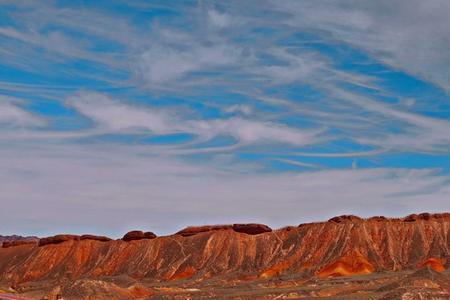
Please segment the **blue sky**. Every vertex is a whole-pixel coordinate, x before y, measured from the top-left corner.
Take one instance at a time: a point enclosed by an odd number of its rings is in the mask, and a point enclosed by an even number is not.
[[[448,1],[269,1],[0,1],[0,198],[5,232],[42,235],[63,232],[91,232],[118,236],[128,229],[141,228],[168,234],[185,225],[236,222],[264,222],[275,227],[328,218],[336,214],[349,213],[367,216],[379,214],[395,216],[424,211],[448,211],[450,206],[450,25]]]

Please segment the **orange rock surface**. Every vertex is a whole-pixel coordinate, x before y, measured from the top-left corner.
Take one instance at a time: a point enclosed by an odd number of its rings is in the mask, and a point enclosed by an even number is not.
[[[190,229],[178,234],[150,239],[143,239],[126,242],[122,240],[112,240],[82,239],[77,236],[59,236],[41,240],[40,245],[28,244],[18,247],[0,248],[0,282],[15,284],[44,280],[99,278],[107,276],[126,276],[135,280],[151,280],[160,281],[191,278],[197,280],[219,276],[239,278],[243,276],[270,277],[286,274],[294,274],[303,273],[321,277],[364,274],[378,271],[415,269],[427,265],[440,270],[448,267],[450,248],[450,214],[423,214],[393,219],[379,217],[367,219],[350,216],[334,218],[327,222],[303,224],[297,227],[288,227],[271,231],[263,226],[258,225],[255,234],[244,234],[233,229],[233,225],[216,227]]]
[[[418,265],[418,269],[419,268],[429,267],[435,271],[439,272],[443,272],[446,269],[443,262],[443,259],[434,258],[430,258],[426,260]]]
[[[364,258],[360,253],[355,253],[340,258],[331,264],[326,266],[317,272],[318,277],[333,277],[344,276],[361,275],[373,273],[375,269],[373,265]]]

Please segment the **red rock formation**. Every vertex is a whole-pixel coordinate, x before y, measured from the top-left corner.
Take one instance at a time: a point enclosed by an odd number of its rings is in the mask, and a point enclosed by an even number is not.
[[[445,270],[444,261],[443,259],[435,258],[430,258],[426,260],[418,265],[418,268],[422,268],[429,267],[435,271],[440,272],[446,271]]]
[[[334,222],[338,223],[347,222],[359,222],[363,220],[363,219],[357,216],[351,215],[340,215],[342,216],[337,216],[330,219],[329,222]]]
[[[185,237],[194,235],[205,232],[223,230],[232,230],[236,232],[243,233],[251,235],[254,235],[272,231],[272,229],[266,225],[260,224],[250,223],[248,224],[243,224],[221,225],[217,225],[195,226],[191,226],[184,229],[176,233],[178,235],[185,236]]]
[[[80,240],[94,240],[104,242],[111,241],[112,239],[105,236],[100,236],[92,235],[86,234],[88,235],[82,235],[80,238]]]
[[[200,233],[213,231],[222,230],[228,230],[232,229],[232,225],[208,225],[204,226],[190,226],[183,229],[177,232],[176,235],[180,235],[186,237],[195,235]]]
[[[358,275],[369,274],[374,272],[375,268],[364,256],[359,253],[354,253],[341,257],[334,262],[326,266],[319,270],[316,274],[320,277],[332,277],[345,276]]]
[[[3,242],[2,247],[5,248],[14,247],[24,245],[36,245],[37,243],[37,241],[35,240],[15,240],[11,241]]]
[[[62,234],[61,235],[57,235],[40,239],[38,244],[39,246],[43,246],[51,244],[57,244],[72,240],[80,240],[80,236],[76,235],[72,235]]]
[[[153,239],[157,237],[156,234],[155,234],[152,232],[144,232],[144,238],[147,239]]]
[[[51,280],[68,278],[72,281],[82,278],[96,278],[120,276],[127,276],[134,279],[150,281],[183,279],[198,280],[221,275],[230,278],[239,278],[243,276],[266,277],[288,274],[316,275],[324,277],[329,276],[363,274],[379,271],[415,269],[422,264],[435,265],[431,258],[448,258],[450,253],[450,214],[430,215],[421,214],[416,217],[408,217],[401,219],[391,219],[373,218],[365,220],[355,217],[344,217],[334,218],[327,222],[313,223],[271,231],[266,227],[259,225],[229,225],[192,227],[185,229],[174,235],[152,239],[144,238],[131,243],[120,240],[100,242],[96,240],[66,235],[41,239],[38,247],[33,244],[0,249],[0,282],[7,282],[12,285],[43,280]],[[139,232],[138,238],[146,235]],[[443,260],[440,265],[446,267]]]
[[[187,279],[192,277],[195,275],[196,271],[193,267],[187,267],[187,268],[179,272],[177,272],[173,274],[169,274],[169,275],[164,278],[170,280],[174,280]]]
[[[249,224],[233,224],[232,229],[237,232],[244,233],[251,235],[255,235],[272,231],[272,229],[266,225],[260,224],[251,223]]]
[[[156,235],[152,232],[147,232],[139,231],[135,230],[137,231],[131,231],[125,234],[123,238],[121,239],[124,241],[129,241],[147,239],[152,239],[156,238]]]
[[[413,222],[423,220],[427,221],[431,220],[438,221],[436,220],[450,219],[450,213],[444,213],[434,214],[426,213],[422,213],[420,214],[413,214],[409,215],[402,219],[403,221],[408,222]]]

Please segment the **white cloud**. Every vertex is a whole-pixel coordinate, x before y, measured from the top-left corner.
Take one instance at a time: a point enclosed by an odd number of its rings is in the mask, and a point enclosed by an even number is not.
[[[19,105],[24,102],[19,99],[14,98],[0,95],[0,126],[10,128],[36,127],[45,125],[45,120],[32,114],[19,106]]]
[[[269,79],[271,84],[287,84],[296,82],[309,83],[315,85],[319,85],[322,83],[331,79],[331,72],[332,68],[326,58],[317,53],[311,52],[290,53],[287,49],[276,47],[269,49],[265,49],[267,53],[272,55],[282,63],[276,64],[271,64],[267,65],[260,61],[261,65],[252,66],[252,72],[263,76]]]
[[[209,10],[208,12],[208,16],[211,23],[215,26],[220,27],[224,27],[228,26],[231,22],[230,18],[227,14],[218,12],[219,11],[213,10]]]
[[[405,1],[398,0],[364,1],[343,0],[339,1],[271,1],[273,7],[288,14],[282,21],[299,30],[307,29],[317,32],[323,31],[331,34],[334,39],[346,42],[363,49],[386,63],[420,77],[431,80],[446,88],[450,88],[450,41],[448,37],[450,33],[450,20],[447,15],[450,10],[450,2],[445,0],[437,0],[423,1],[419,0]]]
[[[193,131],[198,133],[199,135],[211,138],[218,135],[229,135],[235,137],[242,144],[249,144],[261,142],[279,142],[294,145],[305,145],[314,143],[318,141],[317,134],[319,134],[319,130],[301,130],[283,125],[267,122],[262,122],[243,119],[239,117],[222,120],[188,122],[188,128],[190,127]]]
[[[450,137],[449,133],[450,125],[450,121],[443,119],[438,119],[400,110],[390,107],[386,104],[381,103],[364,96],[341,90],[334,89],[332,92],[343,100],[348,101],[364,109],[387,117],[396,122],[400,122],[402,131],[393,133],[389,130],[381,132],[382,137],[372,136],[368,136],[357,138],[361,143],[376,145],[381,147],[398,151],[416,151],[439,152],[447,153],[450,148]],[[373,133],[380,135],[380,132],[374,131]],[[370,135],[371,131],[366,134]]]
[[[429,169],[385,169],[327,170],[294,174],[290,173],[239,173],[239,164],[234,166],[234,170],[220,172],[203,164],[189,164],[163,156],[153,157],[126,148],[105,146],[100,148],[75,146],[28,145],[23,144],[0,147],[0,199],[2,206],[0,213],[4,232],[51,234],[70,231],[112,234],[119,236],[128,229],[137,228],[153,230],[159,233],[171,233],[186,225],[232,222],[263,222],[275,227],[309,221],[325,219],[337,214],[350,213],[366,216],[382,214],[391,216],[423,211],[441,211],[450,210],[450,204],[447,200],[450,190],[448,175],[440,175]]]
[[[199,136],[202,140],[209,139],[222,135],[232,136],[241,144],[266,143],[275,142],[296,145],[304,145],[314,143],[318,141],[319,130],[302,130],[271,122],[266,122],[235,117],[226,119],[204,120],[186,120],[176,113],[161,109],[157,109],[147,106],[140,106],[122,103],[103,94],[88,92],[83,92],[69,98],[68,104],[75,108],[81,113],[94,121],[105,131],[114,132],[147,130],[156,134],[165,134],[181,132],[190,133]]]
[[[21,26],[0,28],[0,35],[5,41],[0,50],[5,61],[20,69],[49,72],[54,62],[85,59],[99,63],[101,78],[113,86],[117,83],[103,73],[103,63],[124,73],[133,72],[137,76],[126,83],[140,92],[144,89],[184,95],[207,92],[217,87],[220,92],[242,93],[253,100],[260,100],[275,110],[267,117],[243,103],[224,108],[222,103],[214,103],[225,113],[240,113],[225,119],[202,119],[180,113],[176,110],[135,104],[97,93],[83,92],[69,98],[67,104],[95,123],[92,129],[66,132],[36,131],[29,128],[45,124],[43,120],[22,107],[22,102],[0,97],[0,127],[26,128],[20,135],[9,128],[1,132],[0,163],[0,218],[11,233],[58,233],[75,229],[119,234],[133,226],[169,233],[191,224],[250,221],[267,222],[274,226],[313,221],[341,213],[402,215],[410,212],[448,210],[449,176],[436,174],[434,170],[390,169],[325,170],[293,174],[260,174],[240,161],[231,164],[233,154],[218,156],[204,165],[193,165],[175,160],[175,154],[207,152],[265,143],[281,143],[298,146],[321,142],[321,130],[306,130],[282,124],[282,118],[304,119],[305,123],[331,128],[336,139],[358,141],[381,149],[338,153],[296,153],[301,156],[346,157],[380,154],[385,151],[413,151],[448,152],[450,148],[449,122],[409,112],[420,102],[405,101],[400,108],[338,89],[343,82],[379,90],[373,77],[337,70],[332,57],[311,49],[300,37],[294,42],[291,38],[298,32],[311,32],[322,37],[321,43],[333,45],[345,42],[389,64],[448,86],[450,75],[448,1],[348,1],[313,1],[231,2],[222,13],[212,10],[180,10],[187,17],[135,26],[122,15],[108,15],[104,12],[77,8],[62,8],[36,2],[23,2],[11,15]],[[194,134],[199,142],[225,135],[233,137],[237,142],[230,146],[197,149],[192,143],[175,149],[153,146],[108,144],[101,147],[71,143],[64,139],[90,136],[105,133],[137,133],[168,134],[180,132]],[[48,85],[12,83],[17,92],[27,92],[36,97],[60,99],[71,88]],[[283,98],[282,84],[307,84],[323,93],[312,101],[300,93],[296,102]],[[65,72],[75,72],[86,80],[92,69],[60,68]],[[310,168],[322,169],[322,165],[279,159],[284,162]],[[57,146],[46,141],[52,138],[69,144]],[[112,46],[99,55],[96,46]],[[258,147],[260,151],[271,152],[273,147]],[[264,93],[266,86],[276,91],[269,95]],[[79,32],[81,36],[71,36],[66,32]],[[48,30],[49,26],[66,30]]]
[[[241,113],[245,115],[247,115],[251,114],[252,111],[252,107],[248,105],[242,104],[236,104],[225,108],[224,111],[228,113]]]
[[[155,109],[151,109],[122,103],[100,93],[83,92],[69,98],[67,104],[77,109],[82,114],[88,117],[94,121],[107,131],[126,131],[143,129],[148,130],[157,134],[163,134],[170,133],[177,130],[177,126],[167,111],[159,111]]]
[[[207,71],[236,64],[241,58],[242,54],[240,48],[225,44],[220,44],[212,43],[209,45],[203,45],[194,40],[193,38],[180,33],[173,33],[166,30],[161,34],[160,41],[158,40],[142,53],[141,58],[136,64],[137,68],[145,83],[156,89],[164,87],[167,84],[173,84],[184,78],[184,84],[190,81],[186,76],[193,72],[200,71]]]
[[[268,141],[302,145],[316,142],[316,133],[281,125],[281,118],[286,115],[301,117],[319,127],[339,129],[344,137],[395,151],[448,151],[447,121],[399,111],[398,109],[362,106],[356,103],[317,98],[313,103],[284,100],[289,105],[265,101],[270,97],[257,89],[265,86],[298,83],[310,85],[322,92],[329,87],[336,88],[342,81],[376,89],[373,77],[339,71],[333,64],[333,58],[302,46],[302,37],[291,46],[289,39],[295,32],[312,32],[322,36],[322,42],[346,42],[358,47],[395,66],[405,67],[413,73],[422,68],[422,73],[440,76],[448,70],[446,59],[448,51],[435,49],[449,49],[446,39],[448,19],[443,20],[448,3],[442,1],[414,2],[418,8],[399,1],[381,1],[374,4],[367,1],[343,1],[334,2],[320,1],[248,3],[243,10],[241,4],[225,5],[220,12],[207,5],[188,8],[184,6],[179,7],[188,16],[179,22],[152,23],[150,27],[136,28],[123,16],[112,16],[100,11],[64,9],[45,4],[18,3],[23,7],[11,15],[25,24],[19,28],[0,27],[1,35],[42,47],[55,53],[76,58],[100,58],[112,54],[99,55],[90,49],[95,43],[88,35],[123,45],[122,57],[116,61],[128,60],[127,68],[134,72],[151,91],[174,91],[182,94],[191,93],[197,89],[218,85],[225,90],[242,92],[281,110],[280,116],[271,117],[272,122],[262,121],[262,114],[251,114],[246,104],[224,108],[224,112],[241,112],[242,116],[219,120],[187,120],[175,112],[122,103],[114,100],[103,105],[100,100],[78,100],[71,105],[99,125],[99,129],[116,132],[146,130],[159,134],[186,132],[194,134],[204,139],[219,135],[229,135],[242,143],[256,143]],[[55,24],[55,28],[67,28],[86,33],[87,36],[78,39],[66,34],[64,30],[45,30],[47,24]],[[17,106],[9,106],[7,114],[21,120],[33,118]],[[30,61],[22,61],[29,55],[20,48],[18,56],[26,68]],[[392,132],[391,124],[402,125],[403,132]],[[8,53],[15,53],[14,44],[4,43]],[[432,73],[427,66],[434,69],[432,61],[439,61],[438,72]],[[258,29],[275,29],[261,36]],[[261,9],[267,12],[265,19],[258,17]],[[180,29],[185,24],[190,24],[189,30]],[[37,62],[42,60],[32,56],[30,60]],[[46,16],[37,21],[36,15]]]

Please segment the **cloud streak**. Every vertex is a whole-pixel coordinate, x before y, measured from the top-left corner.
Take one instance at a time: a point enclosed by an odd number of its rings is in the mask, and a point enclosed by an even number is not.
[[[80,232],[88,230],[120,236],[124,231],[133,228],[145,228],[168,234],[186,225],[225,222],[266,222],[275,227],[322,219],[341,213],[352,213],[364,216],[379,214],[399,215],[420,211],[440,211],[450,209],[445,197],[449,194],[448,176],[429,169],[421,169],[324,170],[304,173],[268,174],[237,174],[236,170],[220,171],[207,165],[195,165],[163,156],[151,157],[119,147],[93,147],[54,146],[38,147],[28,144],[8,150],[4,148],[0,150],[0,166],[7,171],[0,174],[3,205],[0,216],[5,223],[4,231],[19,231],[25,233],[53,234],[63,230]],[[117,218],[124,221],[117,225]],[[83,218],[83,225],[78,221]]]
[[[361,47],[373,55],[387,63],[416,75],[433,81],[447,89],[450,85],[450,74],[447,67],[450,62],[450,56],[447,51],[450,47],[450,42],[448,38],[450,25],[447,13],[450,9],[450,2],[443,0],[434,0],[426,2],[415,0],[407,3],[403,1],[362,1],[345,0],[332,2],[326,1],[271,1],[275,7],[290,16],[283,20],[291,26],[296,27],[311,28],[328,32],[335,38],[352,44]]]
[[[154,134],[190,133],[198,136],[203,140],[209,140],[220,135],[232,136],[242,145],[255,143],[276,142],[294,145],[305,145],[314,143],[318,141],[319,130],[301,130],[280,124],[250,120],[239,117],[234,117],[226,119],[206,120],[186,120],[174,111],[153,108],[146,106],[136,106],[125,104],[101,94],[85,92],[69,98],[68,103],[81,113],[95,122],[106,132],[114,133],[127,132],[131,133],[141,130],[146,130]]]
[[[30,113],[26,110],[19,106],[24,102],[19,99],[0,95],[0,126],[4,128],[25,128],[40,127],[45,125],[45,120]]]
[[[448,210],[450,159],[450,121],[449,84],[450,56],[448,2],[439,0],[421,1],[294,1],[222,1],[134,3],[119,1],[115,7],[94,3],[71,3],[4,1],[0,4],[0,148],[0,201],[6,204],[0,215],[8,226],[5,230],[47,234],[63,231],[89,231],[98,227],[98,233],[119,235],[134,226],[169,233],[187,224],[253,221],[279,226],[326,218],[339,213],[403,215],[412,211]],[[121,227],[111,220],[131,220]]]

